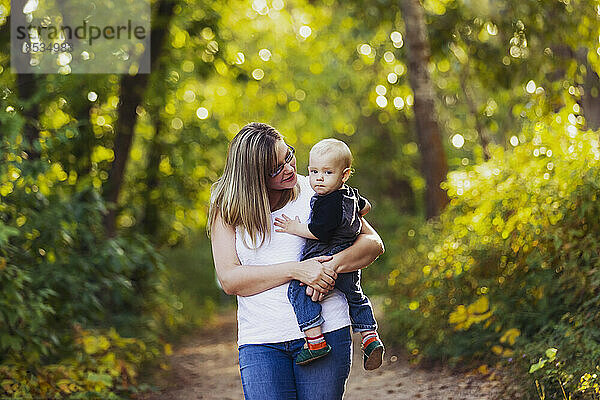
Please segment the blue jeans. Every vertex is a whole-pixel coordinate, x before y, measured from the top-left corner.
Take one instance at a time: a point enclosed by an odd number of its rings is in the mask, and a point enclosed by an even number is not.
[[[354,332],[370,331],[378,329],[377,327],[370,301],[363,293],[360,283],[360,270],[352,272],[339,274],[334,286],[346,296],[349,307],[349,313]],[[300,286],[300,281],[294,280],[290,282],[288,293],[288,297],[296,315],[299,326],[302,331],[321,325],[324,321],[321,315],[321,307],[320,303],[312,301],[310,297],[305,294],[305,286]]]
[[[328,355],[307,365],[301,366],[295,364],[295,359],[305,343],[305,339],[298,339],[285,342],[266,344],[247,344],[239,347],[239,362],[244,396],[246,400],[338,400],[342,399],[351,364],[351,335],[349,326],[324,334],[326,341],[332,345],[332,350]]]

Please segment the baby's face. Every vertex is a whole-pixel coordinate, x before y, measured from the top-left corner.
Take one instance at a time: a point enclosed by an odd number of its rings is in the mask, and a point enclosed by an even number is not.
[[[317,194],[322,195],[331,193],[341,188],[347,177],[345,178],[347,168],[340,163],[334,155],[311,154],[309,158],[309,166],[308,166],[310,185]]]

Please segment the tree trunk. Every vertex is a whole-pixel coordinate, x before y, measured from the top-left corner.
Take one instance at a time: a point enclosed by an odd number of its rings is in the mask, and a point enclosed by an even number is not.
[[[123,181],[125,169],[129,155],[130,148],[133,140],[134,129],[137,119],[136,108],[142,103],[149,78],[149,74],[139,74],[134,76],[124,75],[121,81],[121,97],[118,112],[118,118],[115,129],[116,135],[113,148],[114,154],[114,159],[109,173],[106,187],[103,193],[105,199],[109,203],[109,211],[105,218],[104,223],[108,237],[114,236],[116,232],[116,224],[117,204]],[[175,0],[164,0],[159,3],[158,10],[153,19],[155,23],[151,31],[151,49],[144,49],[151,51],[150,64],[154,68],[161,52],[176,2]]]
[[[433,85],[427,68],[430,56],[430,51],[423,9],[419,0],[401,0],[400,5],[406,30],[406,36],[409,80],[414,94],[414,109],[418,142],[422,160],[422,169],[426,182],[425,212],[428,219],[438,215],[449,201],[447,194],[439,185],[446,180],[448,169],[441,136],[441,131],[436,117]]]
[[[34,74],[28,73],[16,73],[16,80],[17,92],[23,109],[22,114],[25,120],[25,124],[23,130],[25,141],[29,147],[26,151],[30,159],[38,159],[40,155],[39,151],[35,148],[38,142],[39,136],[39,100],[37,80],[40,78]],[[19,26],[28,26],[23,9],[25,5],[25,0],[13,1],[9,24],[15,24]],[[30,56],[21,52],[21,49],[11,48],[11,55],[13,62],[22,71],[28,69]]]
[[[17,74],[16,79],[18,89],[19,98],[23,107],[22,115],[25,119],[25,124],[23,128],[24,137],[29,147],[27,151],[29,159],[39,159],[40,153],[36,147],[39,137],[39,102],[37,99],[37,77],[33,74]]]
[[[91,156],[96,140],[91,121],[91,113],[93,106],[92,102],[86,100],[82,100],[76,104],[72,104],[73,115],[78,124],[78,138],[74,140],[73,155],[75,155],[75,162],[73,167],[80,179],[90,174],[92,170],[92,160]],[[75,92],[81,99],[85,99],[87,94],[92,90],[92,85],[88,84],[89,80],[84,80],[81,86],[85,89]],[[71,79],[76,78],[70,75]]]
[[[586,127],[595,131],[600,128],[600,79],[598,75],[587,60],[587,55],[585,60],[586,74],[584,85],[584,94],[581,100],[583,111],[585,117]]]
[[[579,64],[585,67],[586,72],[583,84],[583,96],[577,101],[583,110],[582,113],[585,118],[585,127],[597,131],[600,127],[600,78],[597,72],[593,69],[588,60],[588,49],[584,47],[574,50],[567,45],[559,44],[551,46],[552,51],[555,57],[564,60],[573,59]],[[564,78],[566,72],[564,68],[560,68],[546,76],[549,81],[556,81]]]
[[[143,232],[153,238],[155,238],[159,224],[160,197],[154,195],[154,191],[158,190],[159,182],[159,166],[164,147],[161,136],[161,126],[158,107],[151,111],[155,132],[150,147],[146,172],[146,186],[144,196],[144,211],[141,223]]]
[[[134,76],[126,75],[121,79],[121,95],[117,121],[115,127],[116,136],[113,145],[114,159],[109,172],[106,186],[103,193],[105,200],[110,203],[108,213],[105,217],[104,223],[108,236],[113,237],[116,232],[116,206],[124,178],[125,169],[133,139],[134,128],[137,120],[136,108],[142,101],[145,91],[148,78],[147,74]]]

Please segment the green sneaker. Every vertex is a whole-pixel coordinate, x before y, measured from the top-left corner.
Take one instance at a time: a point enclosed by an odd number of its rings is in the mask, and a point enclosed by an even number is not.
[[[307,348],[303,348],[298,355],[295,360],[296,364],[301,365],[305,365],[315,360],[325,356],[331,351],[331,347],[327,344],[324,348],[317,350],[311,350]]]
[[[364,354],[363,365],[365,370],[373,370],[379,368],[381,365],[383,360],[384,348],[383,344],[380,340],[376,340],[372,342],[366,347],[362,349]]]

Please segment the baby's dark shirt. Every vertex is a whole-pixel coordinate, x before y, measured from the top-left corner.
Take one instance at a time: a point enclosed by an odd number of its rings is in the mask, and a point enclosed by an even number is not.
[[[310,232],[319,239],[308,239],[302,254],[302,260],[322,255],[334,254],[351,245],[359,234],[362,226],[360,212],[366,205],[366,200],[359,194],[358,189],[343,185],[340,189],[326,195],[315,194],[311,199],[311,214],[308,226]],[[330,252],[335,249],[334,253]]]

